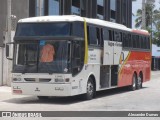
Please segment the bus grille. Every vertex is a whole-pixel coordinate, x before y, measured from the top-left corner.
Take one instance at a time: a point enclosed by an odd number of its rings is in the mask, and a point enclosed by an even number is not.
[[[25,78],[23,79],[27,82],[50,82],[52,80],[48,78],[37,78],[39,79],[33,78]]]

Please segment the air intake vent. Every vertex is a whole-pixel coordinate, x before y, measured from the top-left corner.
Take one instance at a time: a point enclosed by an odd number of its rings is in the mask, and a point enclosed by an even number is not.
[[[50,82],[51,80],[52,79],[45,78],[41,78],[40,77],[39,82]]]
[[[30,82],[35,82],[36,79],[34,78],[24,78],[25,81]]]

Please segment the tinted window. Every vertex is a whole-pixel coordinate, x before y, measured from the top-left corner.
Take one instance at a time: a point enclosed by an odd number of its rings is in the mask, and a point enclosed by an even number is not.
[[[73,36],[84,37],[84,27],[83,23],[79,22],[74,22],[73,25],[72,30]]]
[[[97,28],[96,29],[96,37],[97,35],[96,39],[97,37],[97,41],[98,43],[96,44],[100,45],[101,43],[101,29]]]
[[[150,49],[150,40],[147,36],[147,45],[148,47],[146,48]]]
[[[70,34],[70,25],[72,24],[68,23],[19,23],[17,27],[16,36],[22,36],[20,37],[25,36],[69,36]]]
[[[92,45],[97,45],[98,44],[97,41],[96,31],[97,33],[96,28],[97,27],[91,26],[90,27],[89,25],[88,30],[89,36],[88,34],[89,40],[89,44]]]
[[[136,35],[132,35],[133,44],[133,48],[137,48],[136,37]]]
[[[128,34],[124,33],[123,34],[123,47],[129,47]]]
[[[103,29],[103,39],[105,40],[109,40],[109,31],[107,29]]]
[[[132,43],[133,45],[131,38],[131,34],[128,34],[128,37],[129,47],[132,47]]]
[[[115,35],[115,41],[121,42],[121,36],[120,32],[115,31],[114,34],[115,32],[114,37]]]
[[[114,41],[113,35],[113,31],[109,30],[109,39],[110,41]]]

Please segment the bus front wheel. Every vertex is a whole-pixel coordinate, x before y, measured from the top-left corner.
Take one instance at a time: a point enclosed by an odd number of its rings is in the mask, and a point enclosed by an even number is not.
[[[95,93],[95,87],[94,82],[92,78],[89,78],[89,79],[87,83],[86,94],[84,94],[84,97],[86,100],[90,100],[94,97]]]

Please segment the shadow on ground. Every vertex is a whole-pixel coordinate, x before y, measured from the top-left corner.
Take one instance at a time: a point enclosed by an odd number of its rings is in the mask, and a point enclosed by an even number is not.
[[[39,100],[36,96],[22,97],[18,98],[14,98],[2,101],[4,102],[18,104],[53,104],[64,105],[73,104],[81,102],[85,102],[85,100],[84,100],[82,95],[78,95],[80,96],[66,97],[51,97],[47,99],[43,100]],[[118,88],[107,90],[97,92],[96,96],[97,97],[92,100],[100,98],[107,97],[115,95],[124,93],[124,94],[128,92],[132,92],[133,91],[129,91],[128,88],[129,87],[125,87],[121,88]],[[141,88],[144,89],[148,87],[146,87]]]

